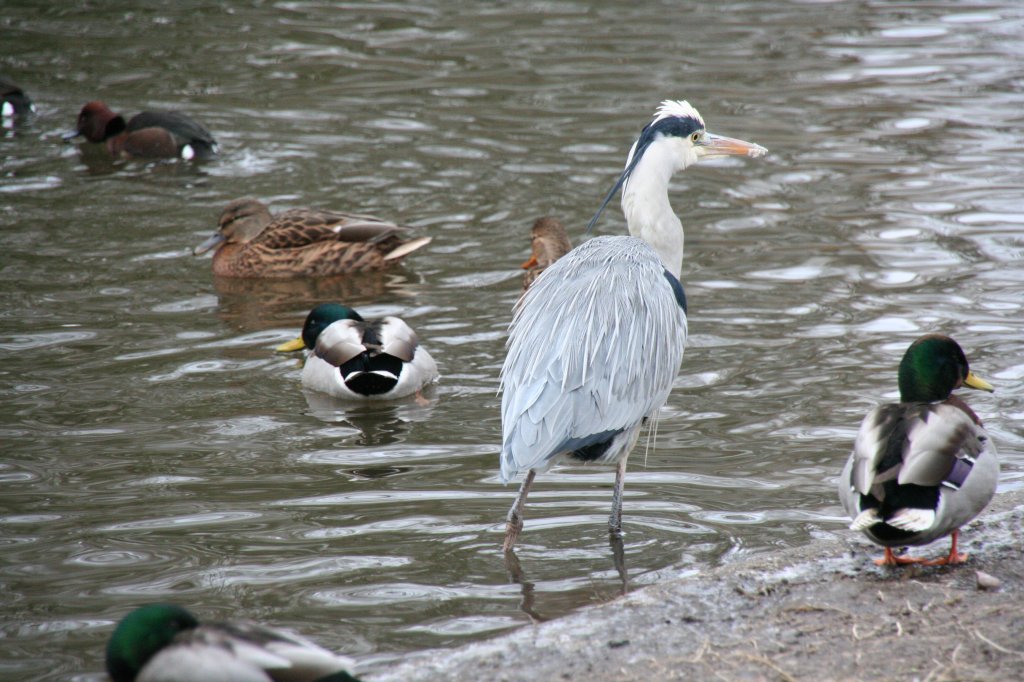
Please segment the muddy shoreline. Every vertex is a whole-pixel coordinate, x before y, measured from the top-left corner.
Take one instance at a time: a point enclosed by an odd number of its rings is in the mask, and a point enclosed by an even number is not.
[[[608,681],[693,679],[752,680],[1024,680],[1024,490],[1000,493],[981,517],[963,529],[960,548],[971,556],[963,566],[878,568],[870,560],[881,552],[858,534],[838,532],[794,551],[763,554],[712,569],[703,575],[674,578],[556,620],[525,627],[496,638],[447,651],[425,652],[396,666],[364,677],[375,682],[431,680],[567,680]],[[948,539],[912,552],[937,557],[948,551]]]

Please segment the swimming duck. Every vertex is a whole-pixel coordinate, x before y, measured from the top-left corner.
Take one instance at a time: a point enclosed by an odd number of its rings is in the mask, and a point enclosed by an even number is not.
[[[544,270],[572,249],[572,245],[567,235],[564,225],[553,217],[546,216],[537,219],[531,229],[531,257],[520,266],[527,271],[524,275],[523,290],[525,291]]]
[[[183,113],[177,112],[158,112],[144,111],[127,120],[121,115],[114,112],[102,101],[92,101],[83,106],[77,119],[76,130],[64,135],[66,141],[81,136],[94,143],[105,142],[108,149],[115,158],[180,158],[186,160],[211,158],[217,154],[218,148],[216,141],[208,130]]]
[[[419,345],[416,333],[400,318],[390,316],[367,322],[355,310],[339,304],[321,304],[312,309],[306,319],[300,337],[277,347],[277,352],[289,352],[305,348],[309,350],[302,372],[302,382],[305,387],[341,398],[359,401],[393,399],[416,393],[439,377],[436,363],[427,351]]]
[[[269,278],[328,277],[354,272],[384,269],[398,262],[406,255],[423,247],[432,240],[428,236],[404,241],[399,235],[410,230],[373,216],[303,208],[290,210],[273,216],[265,204],[253,198],[241,198],[231,202],[223,209],[218,222],[218,232],[194,249],[194,255],[200,255],[216,247],[212,265],[214,275],[228,277]]]
[[[0,119],[9,119],[33,113],[37,110],[30,97],[16,84],[0,75]]]
[[[851,455],[839,479],[839,497],[853,521],[849,528],[862,531],[873,541],[885,547],[885,556],[875,562],[880,565],[912,563],[939,565],[962,563],[968,556],[957,552],[958,529],[979,514],[995,494],[999,470],[996,450],[976,413],[952,392],[962,386],[992,392],[993,386],[973,374],[961,347],[950,337],[930,333],[914,341],[903,357],[898,370],[900,402],[880,405],[870,412],[862,422]],[[931,561],[894,555],[891,547],[927,544],[949,533],[953,542],[949,556]]]
[[[177,682],[309,682],[328,679],[338,682],[359,682],[344,670],[352,666],[349,659],[331,652],[298,635],[246,621],[200,624],[197,618],[185,608],[170,604],[150,604],[132,611],[119,622],[109,640],[106,653],[106,668],[113,682],[160,682],[170,680]]]

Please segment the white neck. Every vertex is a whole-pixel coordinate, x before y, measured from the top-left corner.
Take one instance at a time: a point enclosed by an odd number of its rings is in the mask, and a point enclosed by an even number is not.
[[[668,187],[672,176],[687,165],[680,161],[680,154],[664,141],[659,140],[651,144],[631,173],[622,191],[622,207],[630,234],[643,239],[651,245],[658,254],[665,268],[676,277],[680,278],[684,249],[684,234],[681,222],[674,213],[668,199]]]

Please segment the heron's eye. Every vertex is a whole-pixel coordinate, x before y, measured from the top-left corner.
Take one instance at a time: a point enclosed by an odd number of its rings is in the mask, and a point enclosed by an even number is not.
[[[701,138],[701,135],[699,131],[695,132],[691,135],[691,141],[695,144],[699,142]]]

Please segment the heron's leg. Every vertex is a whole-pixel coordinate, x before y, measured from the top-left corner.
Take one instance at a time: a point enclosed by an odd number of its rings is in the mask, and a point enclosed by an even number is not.
[[[617,534],[621,534],[621,520],[622,516],[621,509],[627,458],[623,457],[618,464],[616,474],[612,502],[612,509],[609,521],[609,531]]]
[[[613,563],[621,582],[621,594],[624,595],[628,593],[628,574],[625,562],[624,545],[621,533],[609,532],[609,543],[613,553]]]
[[[523,510],[528,493],[536,474],[535,470],[530,469],[523,481],[519,494],[509,512],[507,518],[506,534],[503,545],[503,552],[510,552],[515,544],[519,534],[523,527]]]

